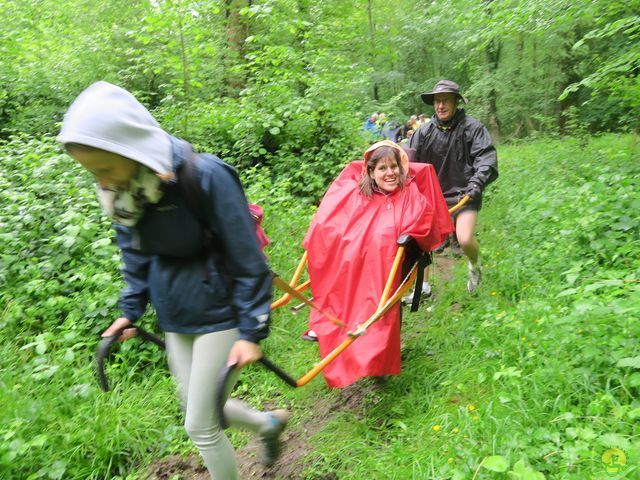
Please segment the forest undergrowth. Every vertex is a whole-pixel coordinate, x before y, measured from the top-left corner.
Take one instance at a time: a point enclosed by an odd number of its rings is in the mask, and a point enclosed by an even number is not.
[[[640,347],[640,168],[638,139],[628,134],[544,139],[499,147],[500,177],[488,190],[479,223],[484,278],[480,291],[471,297],[465,290],[465,263],[438,256],[433,299],[423,302],[418,312],[403,314],[403,372],[381,384],[366,379],[345,390],[328,390],[321,379],[294,390],[257,365],[243,372],[235,393],[258,407],[288,407],[295,416],[285,437],[297,445],[285,445],[283,464],[271,469],[267,478],[333,479],[543,479],[638,478],[640,470]],[[135,339],[120,345],[107,370],[114,388],[108,395],[100,391],[94,377],[93,355],[101,332],[117,314],[117,295],[120,288],[119,259],[108,221],[100,214],[89,176],[58,150],[52,139],[38,140],[22,137],[0,144],[0,431],[0,479],[141,479],[149,477],[149,467],[165,457],[195,454],[182,428],[182,420],[162,352]],[[286,181],[275,182],[264,170],[242,171],[249,198],[265,207],[267,232],[273,241],[267,251],[272,267],[285,277],[292,273],[302,251],[300,243],[315,207],[291,195]],[[270,357],[297,376],[317,360],[317,346],[298,340],[306,324],[306,314],[274,313],[271,337],[262,345]],[[243,432],[232,432],[231,441],[243,451],[251,438]],[[141,323],[153,329],[153,316],[148,313]],[[188,478],[177,471],[171,479]]]

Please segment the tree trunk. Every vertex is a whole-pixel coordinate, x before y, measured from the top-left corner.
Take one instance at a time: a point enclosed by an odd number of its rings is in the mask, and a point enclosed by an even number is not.
[[[188,138],[188,132],[190,104],[190,89],[189,66],[185,43],[184,32],[182,21],[179,21],[179,28],[180,48],[182,68],[183,78],[183,92],[185,104],[183,120],[183,135]]]
[[[367,10],[369,26],[370,52],[370,63],[374,68],[375,72],[376,49],[375,40],[375,25],[373,19],[372,6],[373,0],[368,0],[367,6]],[[373,81],[373,99],[378,102],[379,99],[379,86],[375,78]]]
[[[224,71],[224,85],[226,95],[236,97],[246,84],[246,79],[240,74],[232,71],[232,67],[241,62],[244,55],[244,45],[248,32],[248,24],[244,16],[239,13],[242,9],[251,5],[251,0],[225,0],[224,2],[226,25],[226,52],[223,57]]]
[[[497,111],[497,93],[494,87],[494,82],[491,82],[491,87],[487,93],[488,107],[488,128],[494,141],[498,141],[500,134],[500,128]],[[490,41],[485,51],[485,55],[487,64],[487,71],[489,78],[494,78],[498,68],[499,64],[501,48],[500,42],[494,36]],[[486,12],[487,16],[491,17],[491,5],[494,0],[485,0],[486,6]]]
[[[304,27],[299,27],[296,34],[296,44],[301,46],[300,47],[299,55],[301,56],[301,75],[296,81],[298,93],[303,98],[308,88],[308,83],[301,78],[309,71],[309,65],[307,57],[304,39],[305,34],[308,27]],[[297,0],[297,6],[299,18],[307,20],[309,15],[308,11],[309,7],[307,0]]]

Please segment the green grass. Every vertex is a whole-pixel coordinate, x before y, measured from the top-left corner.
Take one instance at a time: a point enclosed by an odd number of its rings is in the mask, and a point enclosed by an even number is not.
[[[315,441],[313,476],[336,471],[339,478],[508,478],[537,478],[535,471],[549,478],[602,478],[605,474],[601,456],[609,448],[620,448],[627,453],[627,465],[619,478],[637,478],[640,453],[637,420],[640,414],[639,390],[639,249],[638,149],[630,137],[596,137],[585,150],[570,140],[541,142],[501,148],[501,178],[489,194],[479,222],[485,278],[480,293],[472,297],[464,292],[464,265],[461,261],[453,282],[437,284],[438,302],[410,316],[404,325],[403,375],[392,379],[363,419],[351,424],[347,418],[330,425],[330,430]],[[477,467],[488,456],[502,456],[507,462],[505,474]]]
[[[255,406],[286,406],[294,410],[293,432],[317,421],[323,425],[308,441],[309,447],[301,468],[302,478],[379,479],[537,479],[638,478],[640,459],[640,347],[640,180],[639,147],[633,137],[610,135],[592,138],[586,146],[568,137],[500,147],[501,177],[490,189],[478,222],[485,276],[478,295],[467,295],[464,261],[457,263],[452,281],[435,278],[436,299],[403,318],[403,372],[382,386],[362,380],[361,406],[327,411],[327,406],[343,403],[346,392],[327,389],[320,378],[301,389],[291,389],[260,367],[250,367],[243,375],[236,392]],[[49,142],[21,139],[2,146],[0,162],[0,263],[0,478],[144,479],[147,465],[169,454],[186,455],[194,451],[181,428],[181,417],[161,352],[136,340],[123,344],[108,369],[115,388],[109,395],[100,392],[93,377],[92,355],[100,332],[116,314],[114,300],[121,285],[116,248],[109,243],[109,225],[99,215],[88,178]],[[268,252],[273,268],[285,277],[293,272],[301,251],[300,244],[313,209],[289,196],[287,185],[275,183],[257,172],[246,172],[249,197],[265,206],[267,231],[273,241]],[[316,347],[297,340],[306,324],[306,314],[292,315],[284,310],[274,316],[273,329],[263,349],[289,372],[300,375],[316,361]],[[627,461],[619,474],[608,476],[601,456],[611,447],[623,450]],[[240,447],[250,438],[244,433],[232,433],[232,441]]]

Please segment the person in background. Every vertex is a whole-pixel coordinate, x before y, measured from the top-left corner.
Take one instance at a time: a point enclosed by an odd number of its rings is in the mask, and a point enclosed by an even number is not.
[[[185,429],[199,450],[210,474],[216,480],[231,480],[239,478],[233,446],[219,425],[215,401],[218,375],[223,366],[235,364],[240,367],[258,360],[262,355],[258,342],[269,334],[271,275],[258,244],[254,226],[237,172],[218,158],[194,155],[188,143],[166,133],[141,103],[128,91],[106,82],[97,82],[81,93],[66,112],[58,140],[69,154],[95,177],[98,200],[103,210],[113,221],[124,264],[123,274],[126,285],[120,296],[121,315],[104,331],[103,336],[112,336],[139,319],[150,302],[154,307],[160,327],[164,332],[170,369],[177,381],[185,417]],[[264,446],[263,464],[271,465],[279,455],[279,438],[289,418],[287,410],[260,412],[235,399],[229,399],[223,408],[230,424],[250,429],[260,435]],[[203,192],[202,220],[190,208],[178,184],[188,157]],[[121,340],[135,335],[135,327],[122,332]]]
[[[418,117],[415,115],[411,115],[407,123],[411,130],[415,131],[416,130],[419,128],[420,124],[418,121]]]
[[[430,121],[423,125],[413,134],[408,147],[416,149],[416,161],[434,165],[444,195],[449,207],[455,205],[463,195],[468,195],[471,199],[464,207],[454,214],[455,234],[462,250],[468,260],[468,275],[467,288],[470,293],[475,292],[481,280],[481,268],[479,259],[480,247],[474,236],[474,231],[478,215],[482,205],[482,194],[487,185],[498,177],[498,167],[496,150],[491,137],[485,126],[476,119],[466,114],[465,109],[459,108],[460,102],[467,103],[466,98],[461,95],[459,85],[449,80],[441,80],[436,84],[431,92],[424,93],[420,96],[425,103],[434,107],[434,114]]]
[[[425,114],[419,114],[418,118],[418,122],[417,122],[419,126],[423,125],[423,124],[427,123],[428,120]]]
[[[415,131],[414,127],[414,123],[410,119],[401,127],[399,138],[397,143],[404,145],[409,139],[414,132]]]
[[[405,145],[410,139],[414,132],[414,130],[410,129],[406,132],[404,139],[403,137],[398,143],[400,145]]]
[[[386,114],[382,111],[378,116],[376,123],[376,127],[377,131],[381,134],[385,128],[387,124]]]
[[[376,135],[377,135],[381,132],[380,131],[377,126],[378,117],[378,113],[373,113],[367,120],[364,125],[364,130],[368,131]]]

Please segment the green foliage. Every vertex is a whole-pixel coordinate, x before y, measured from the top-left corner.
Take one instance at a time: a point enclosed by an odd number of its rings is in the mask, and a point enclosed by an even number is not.
[[[591,94],[591,104],[601,102],[608,96],[614,97],[615,101],[609,101],[609,115],[619,117],[615,123],[629,127],[637,127],[637,117],[640,110],[640,85],[637,74],[640,67],[640,55],[638,47],[640,40],[640,18],[637,14],[638,2],[630,2],[635,5],[623,6],[615,3],[599,6],[597,11],[600,15],[596,27],[587,33],[573,45],[573,50],[580,51],[586,50],[595,53],[601,60],[594,69],[592,61],[585,69],[586,76],[566,88],[560,96],[561,101],[580,89],[587,89]]]
[[[638,347],[640,265],[639,248],[637,143],[627,135],[588,139],[546,140],[501,148],[501,178],[489,191],[479,220],[485,278],[480,292],[472,297],[465,294],[464,264],[457,266],[454,277],[433,276],[436,299],[403,319],[403,373],[380,386],[366,379],[347,390],[328,391],[320,379],[301,389],[287,390],[275,376],[253,366],[243,374],[236,393],[257,407],[275,404],[293,409],[297,422],[328,422],[308,440],[311,445],[301,463],[302,478],[444,478],[579,479],[603,476],[602,454],[610,448],[622,449],[628,457],[623,473],[630,479],[639,469],[640,368]],[[181,426],[182,420],[161,352],[134,339],[119,346],[108,370],[115,391],[103,395],[95,383],[91,358],[101,330],[118,314],[115,302],[121,282],[109,224],[99,212],[90,177],[61,152],[51,139],[37,141],[21,136],[1,145],[0,210],[0,324],[4,341],[0,343],[0,475],[4,478],[145,478],[146,465],[169,454],[186,455],[194,451]],[[249,199],[265,207],[265,228],[272,240],[266,251],[273,269],[286,278],[294,272],[314,206],[296,197],[292,178],[275,181],[269,166],[241,169]],[[297,376],[317,359],[315,345],[300,346],[297,336],[306,327],[306,316],[276,312],[271,335],[262,347],[272,359]],[[329,418],[322,417],[317,403],[340,405],[358,391],[362,400],[354,407],[336,409]],[[248,435],[234,432],[233,444],[245,444]]]
[[[362,150],[361,125],[372,111],[383,111],[400,124],[411,114],[432,112],[418,96],[443,77],[455,79],[472,101],[467,108],[503,138],[571,133],[571,126],[565,127],[568,108],[578,108],[577,121],[592,131],[635,128],[639,101],[637,3],[494,0],[474,3],[469,0],[366,2],[366,8],[349,2],[304,0],[215,2],[168,1],[148,2],[111,1],[97,6],[85,0],[23,2],[14,0],[2,2],[4,15],[0,19],[0,135],[55,133],[64,111],[79,92],[94,81],[104,79],[131,90],[153,111],[167,130],[214,151],[239,166],[272,165],[274,174],[300,175],[299,164],[308,164],[309,185],[295,181],[299,193],[318,197],[320,183],[325,183],[344,159]]]

